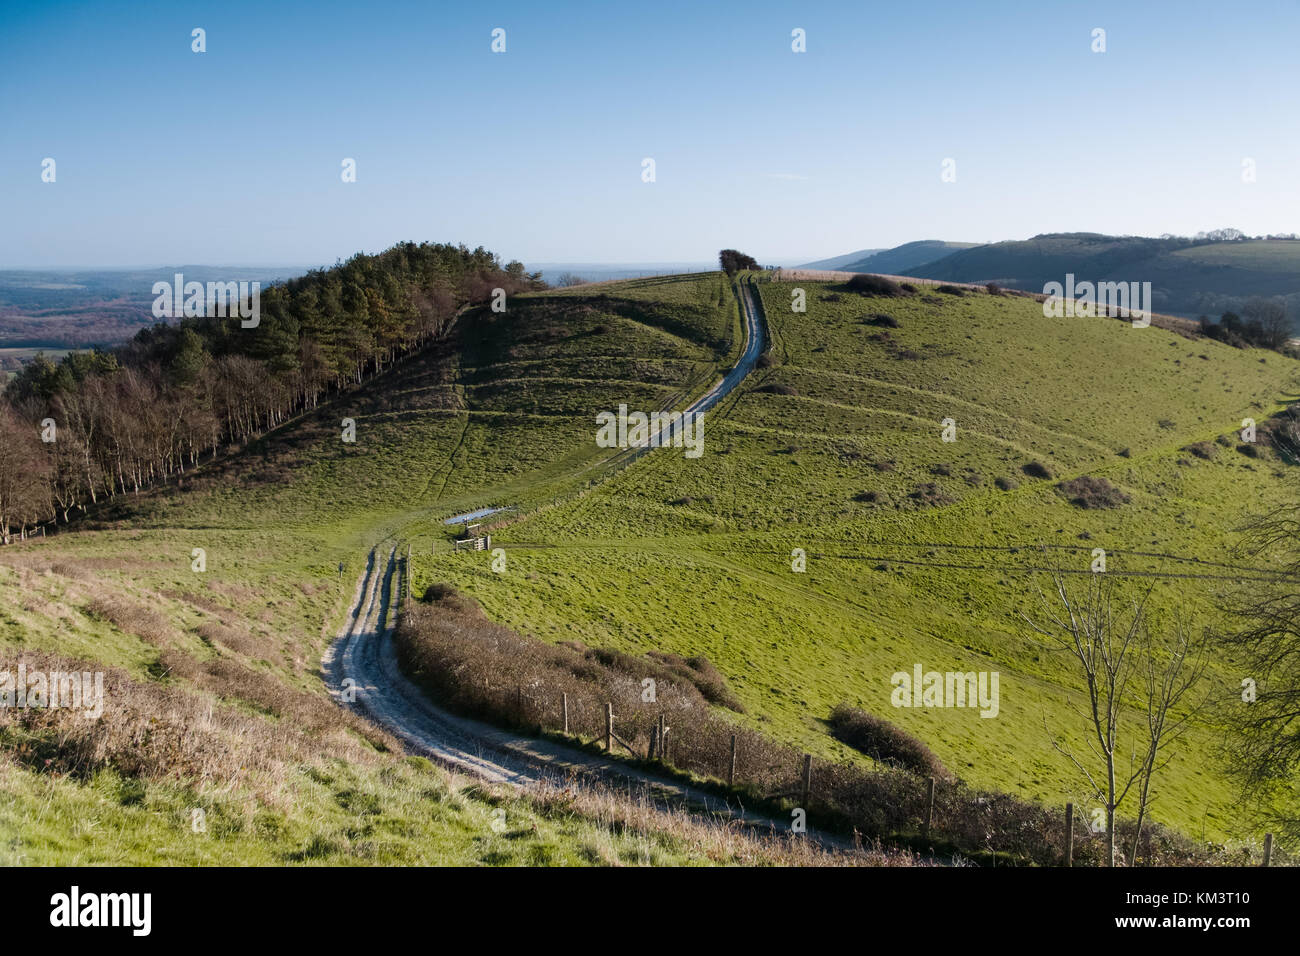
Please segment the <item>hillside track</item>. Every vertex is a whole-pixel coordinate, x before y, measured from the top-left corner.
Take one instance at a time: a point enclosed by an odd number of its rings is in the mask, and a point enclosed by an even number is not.
[[[351,611],[322,660],[322,672],[329,691],[339,704],[353,709],[399,738],[412,754],[424,756],[452,770],[494,783],[523,787],[588,784],[626,788],[630,797],[738,823],[775,836],[789,832],[789,821],[747,810],[739,803],[670,778],[658,776],[618,760],[605,758],[553,741],[519,734],[476,720],[457,716],[438,706],[400,670],[394,639],[396,608],[405,566],[392,539],[371,549],[354,593]],[[753,368],[763,347],[763,330],[753,291],[742,284],[742,311],[745,317],[746,344],[735,367],[686,410],[698,413],[712,408],[738,386]],[[808,828],[807,836],[829,849],[848,850],[853,845],[843,838]]]

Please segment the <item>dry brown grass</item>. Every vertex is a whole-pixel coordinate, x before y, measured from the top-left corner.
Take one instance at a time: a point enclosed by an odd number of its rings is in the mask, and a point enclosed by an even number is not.
[[[779,834],[741,823],[729,817],[705,817],[675,808],[668,808],[636,795],[629,799],[625,791],[602,786],[544,783],[527,790],[526,798],[542,815],[553,818],[575,815],[594,822],[609,832],[639,835],[655,840],[667,838],[676,842],[694,857],[725,865],[766,866],[879,866],[902,867],[925,865],[920,857],[907,851],[888,850],[872,842],[855,851],[827,849],[801,835]],[[597,862],[619,865],[615,859],[603,858]]]
[[[158,684],[133,681],[124,672],[45,653],[24,651],[4,663],[13,672],[23,662],[28,671],[102,671],[104,686],[103,714],[89,720],[80,710],[0,707],[0,742],[18,761],[38,771],[62,774],[81,779],[108,767],[125,776],[176,780],[227,787],[244,784],[265,795],[279,791],[293,767],[325,756],[360,762],[375,762],[380,752],[357,736],[361,729],[373,741],[384,741],[385,736],[330,704],[333,720],[301,721],[302,714],[282,705],[283,720],[269,720],[175,683]],[[399,750],[394,741],[387,741],[390,750]]]
[[[244,629],[229,626],[222,622],[208,622],[199,627],[198,634],[203,640],[212,645],[219,645],[242,655],[255,658],[266,658],[273,650],[272,642],[267,638],[254,635]]]
[[[156,647],[165,649],[176,646],[182,642],[178,632],[165,617],[149,608],[120,599],[97,597],[87,604],[85,610],[92,617],[109,622],[123,632],[131,634]]]

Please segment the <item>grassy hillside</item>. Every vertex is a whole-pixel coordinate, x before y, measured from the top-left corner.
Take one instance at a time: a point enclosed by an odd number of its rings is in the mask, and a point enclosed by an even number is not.
[[[833,257],[804,264],[801,268],[824,270],[837,270],[843,268],[849,264],[888,250],[878,249],[865,249]]]
[[[938,240],[922,240],[904,244],[890,249],[876,251],[869,255],[841,259],[838,266],[809,264],[807,268],[886,274],[911,274],[915,270],[958,251],[972,248],[978,244]]]
[[[1077,680],[1065,661],[1028,635],[1020,614],[1034,611],[1031,571],[1051,563],[1086,571],[1093,547],[1107,548],[1111,571],[1153,575],[1158,620],[1180,607],[1212,623],[1214,590],[1229,586],[1232,531],[1247,509],[1282,500],[1294,478],[1283,464],[1215,445],[1209,461],[1184,449],[1235,431],[1244,416],[1263,418],[1295,395],[1298,364],[1275,354],[1240,350],[1109,320],[1048,320],[1034,302],[980,294],[874,299],[807,282],[808,312],[791,313],[791,283],[762,286],[774,340],[773,364],[706,422],[706,454],[696,461],[658,452],[590,491],[497,533],[508,548],[509,573],[492,574],[482,556],[426,554],[416,562],[417,581],[450,580],[475,595],[495,618],[525,632],[639,653],[649,649],[707,655],[726,675],[755,725],[823,756],[849,756],[825,729],[830,708],[843,699],[891,719],[926,740],[946,764],[979,785],[1055,802],[1080,798],[1080,781],[1049,740],[1076,731]],[[1201,726],[1166,774],[1155,816],[1195,835],[1245,833],[1226,769],[1213,760],[1213,734]],[[938,670],[998,670],[1002,676],[1002,713],[992,721],[961,710],[898,710],[889,706],[890,674],[917,664]],[[1107,477],[1130,498],[1118,509],[1082,510],[1055,486],[1079,475]],[[792,549],[807,551],[807,573],[791,571]],[[941,441],[943,418],[957,422],[957,442]],[[1037,461],[1055,478],[1032,479],[1023,468]],[[1227,666],[1213,675],[1222,690],[1234,682]]]

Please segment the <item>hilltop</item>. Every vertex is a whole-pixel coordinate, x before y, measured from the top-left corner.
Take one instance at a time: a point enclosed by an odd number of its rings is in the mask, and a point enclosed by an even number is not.
[[[806,268],[820,268],[830,270],[884,274],[911,274],[918,268],[946,257],[955,251],[972,248],[978,244],[937,240],[922,240],[904,244],[890,249],[877,251],[870,255],[852,259],[839,266],[818,266],[810,263]]]

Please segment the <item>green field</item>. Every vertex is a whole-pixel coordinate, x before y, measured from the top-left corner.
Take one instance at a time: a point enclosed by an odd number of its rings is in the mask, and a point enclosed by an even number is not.
[[[757,726],[822,756],[849,756],[824,728],[830,708],[843,699],[889,717],[926,740],[945,762],[973,783],[1055,803],[1079,798],[1081,784],[1049,739],[1076,731],[1074,675],[1061,658],[1030,639],[1020,613],[1033,610],[1030,567],[1044,565],[1035,548],[1046,544],[1062,566],[1086,570],[1095,546],[1108,549],[1110,570],[1168,575],[1217,573],[1197,561],[1227,562],[1232,530],[1247,510],[1283,500],[1292,479],[1284,466],[1226,450],[1211,462],[1182,451],[1185,445],[1229,434],[1248,416],[1262,419],[1295,393],[1297,363],[1271,353],[1246,352],[1109,320],[1051,320],[1032,301],[983,295],[873,300],[807,282],[808,312],[792,313],[789,283],[762,286],[777,359],[706,423],[706,455],[695,461],[659,452],[588,492],[497,533],[509,549],[509,573],[493,575],[482,557],[427,555],[417,563],[417,582],[449,579],[476,595],[495,618],[525,632],[636,652],[654,648],[708,656],[726,673]],[[1209,760],[1213,736],[1203,728],[1167,771],[1155,816],[1191,833],[1228,836],[1241,831],[1226,770]],[[938,670],[999,670],[1004,708],[994,721],[956,710],[897,710],[889,706],[890,674],[919,664]],[[1120,509],[1084,511],[1020,468],[1041,461],[1061,480],[1083,474],[1107,477],[1132,498]],[[1161,618],[1179,606],[1214,621],[1213,591],[1227,580],[1159,576],[1153,601]],[[912,497],[928,481],[939,486],[937,506]],[[810,555],[806,574],[791,572],[794,547]],[[957,442],[940,441],[944,418],[957,422]],[[1225,689],[1237,679],[1226,666],[1214,674]],[[882,313],[898,321],[897,329],[868,323]],[[1020,483],[1010,492],[994,487],[999,476]]]

